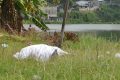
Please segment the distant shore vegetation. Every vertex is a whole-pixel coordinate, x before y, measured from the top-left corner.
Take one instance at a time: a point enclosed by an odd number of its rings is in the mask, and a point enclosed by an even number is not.
[[[120,24],[120,8],[119,10],[120,6],[114,6],[106,5],[102,5],[100,8],[95,11],[80,11],[76,9],[71,11],[71,12],[68,13],[68,15],[66,23],[69,24],[87,24],[91,23],[96,24]],[[48,20],[46,21],[45,22],[45,23],[50,24],[61,24],[62,22],[62,20]],[[58,12],[58,18],[62,18],[64,13],[62,13]],[[26,21],[25,19],[24,23],[31,23],[30,21]]]

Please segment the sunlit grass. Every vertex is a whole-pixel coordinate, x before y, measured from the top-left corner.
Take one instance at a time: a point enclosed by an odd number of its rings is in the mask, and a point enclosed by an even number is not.
[[[46,62],[38,62],[33,59],[17,60],[13,58],[13,54],[18,51],[22,48],[26,46],[26,42],[28,41],[32,41],[34,45],[35,44],[37,43],[41,43],[45,42],[43,41],[39,38],[33,38],[35,37],[34,35],[32,39],[30,36],[26,37],[21,37],[17,36],[17,38],[6,36],[0,37],[0,80],[32,80],[34,75],[41,77],[41,80],[119,80],[120,78],[119,73],[120,75],[120,69],[119,71],[120,65],[120,59],[117,59],[114,57],[115,53],[120,52],[120,48],[119,41],[117,42],[106,40],[102,38],[98,37],[100,38],[90,35],[83,35],[85,36],[80,36],[80,38],[79,42],[65,41],[63,44],[63,48],[64,50],[69,52],[71,54],[60,57],[56,57]],[[8,48],[2,48],[1,45],[4,41],[9,45]]]

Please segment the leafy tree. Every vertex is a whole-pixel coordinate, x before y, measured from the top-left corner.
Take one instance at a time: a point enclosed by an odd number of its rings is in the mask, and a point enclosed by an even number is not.
[[[61,6],[63,9],[64,7],[65,0],[46,0],[48,3]],[[69,8],[73,7],[74,3],[79,0],[69,0]]]
[[[33,23],[43,30],[47,30],[48,28],[43,22],[41,17],[46,16],[46,14],[45,14],[41,11],[41,7],[45,6],[46,4],[47,3],[43,0],[21,0],[21,3],[19,0],[16,2],[17,6],[17,10],[21,11],[24,15],[28,17],[28,20],[29,18],[32,22],[33,20]]]
[[[95,12],[90,12],[86,13],[82,13],[84,14],[83,17],[84,15],[83,19],[85,23],[86,22],[92,23],[98,21],[99,19]]]
[[[119,8],[120,8],[119,6],[113,6],[109,5],[111,6],[106,5],[102,5],[100,9],[100,10],[97,11],[97,13],[99,17],[101,20],[101,21],[106,22],[112,22],[119,21],[120,19],[120,14],[119,16],[120,12]]]
[[[45,30],[49,28],[45,25],[40,17],[41,16],[43,16],[44,15],[40,8],[41,8],[41,6],[45,5],[45,1],[43,0],[2,0],[1,9],[1,17],[2,15],[1,20],[2,22],[1,23],[3,28],[5,28],[4,24],[5,26],[6,24],[14,30],[15,30],[20,33],[21,31],[22,26],[23,28],[23,23],[22,23],[24,16],[25,16],[29,17],[27,18],[30,19],[38,26],[43,30]]]

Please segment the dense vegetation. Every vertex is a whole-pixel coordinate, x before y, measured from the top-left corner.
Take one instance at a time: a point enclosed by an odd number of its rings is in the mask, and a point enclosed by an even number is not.
[[[102,4],[104,5],[101,5],[99,9],[95,11],[88,11],[84,12],[82,11],[80,12],[78,8],[79,7],[74,7],[74,11],[73,9],[70,13],[69,11],[67,22],[68,23],[74,23],[72,24],[79,23],[120,23],[120,4],[119,6],[120,1],[118,0],[104,0],[106,1]],[[53,1],[49,0],[46,0],[47,2],[52,4],[55,3],[60,2],[61,5],[61,7],[64,2],[64,0],[51,0]],[[72,8],[76,1],[80,1],[78,0],[69,0],[70,3],[69,8]],[[58,18],[62,18],[63,17],[63,13],[62,12],[58,12]],[[46,22],[49,23],[62,23],[62,21],[49,21],[51,22]],[[90,0],[91,1],[95,2],[96,1],[98,0]],[[88,1],[90,1],[88,0],[86,0]]]
[[[46,41],[45,33],[33,31],[27,31],[22,35],[24,36],[20,36],[16,34],[11,35],[7,32],[2,29],[0,29],[0,80],[120,80],[120,75],[119,77],[120,71],[119,72],[120,64],[120,59],[115,57],[115,54],[120,52],[120,44],[119,46],[120,41],[119,32],[115,34],[115,32],[111,33],[108,32],[107,35],[102,32],[102,34],[98,33],[99,34],[89,33],[79,33],[78,36],[79,37],[78,41],[64,40],[66,41],[62,44],[64,50],[70,53],[71,54],[60,57],[54,57],[50,60],[45,62],[38,62],[30,58],[22,60],[17,60],[13,58],[13,54],[14,54],[22,48],[26,46],[30,42],[32,42],[32,44],[37,44],[46,43],[47,45],[47,39]],[[108,22],[119,23],[120,19],[120,14],[119,16],[120,11],[118,7],[114,6],[109,6],[103,5],[100,9],[94,12],[79,12],[75,10],[68,14],[68,23],[104,23]],[[2,1],[3,6],[1,6],[3,11],[1,12],[4,18],[0,19],[6,22],[5,23],[9,24],[12,28],[12,24],[15,28],[16,26],[11,23],[19,19],[13,15],[18,15],[14,13],[15,12],[20,10],[15,7],[15,5],[14,0],[0,0],[1,1]],[[39,23],[39,19],[36,18],[41,12],[36,15],[35,13],[34,17],[32,12],[34,12],[32,9],[39,8],[35,5],[41,0],[33,0],[30,4],[35,1],[36,4],[32,5],[34,7],[29,6],[26,2],[27,1],[32,1],[30,0],[15,0],[17,1],[24,1],[21,6],[22,7],[18,6],[21,10],[19,11],[23,11],[20,13],[24,12],[23,7],[27,9],[24,9],[29,11],[25,11],[30,18],[34,19],[35,23]],[[5,44],[9,45],[7,47],[3,47],[4,43]],[[63,13],[59,13],[59,17],[63,15]],[[16,21],[22,24],[21,22],[22,20],[20,21]],[[36,9],[35,12],[38,11],[38,9]],[[12,10],[13,14],[10,9],[14,9]],[[5,10],[5,14],[3,14],[4,12]],[[0,26],[0,27],[4,27],[4,26]],[[4,15],[7,14],[9,15]],[[15,18],[16,20],[13,19]]]
[[[120,8],[119,10],[120,6],[105,5],[103,5],[100,7],[101,8],[95,11],[79,12],[81,11],[75,10],[74,10],[68,14],[67,24],[68,23],[120,23]],[[63,13],[58,13],[58,16],[61,17],[62,17]]]
[[[110,34],[109,32],[110,36],[106,36],[105,38],[98,37],[94,35],[90,34],[86,35],[85,34],[80,36],[80,41],[78,42],[69,41],[65,41],[62,48],[72,54],[61,57],[56,57],[46,62],[38,62],[30,58],[23,60],[17,60],[13,58],[13,54],[14,54],[22,48],[26,46],[27,44],[27,42],[32,41],[33,44],[44,43],[46,41],[41,39],[43,38],[39,36],[44,34],[38,32],[37,36],[35,33],[32,33],[25,37],[15,36],[10,35],[5,32],[1,31],[0,32],[0,45],[5,42],[6,44],[7,42],[8,46],[7,48],[2,48],[4,47],[0,46],[0,80],[119,80],[120,78],[119,74],[120,74],[119,68],[120,66],[120,62],[119,58],[115,58],[115,53],[120,52],[120,50],[119,39],[118,42],[114,41],[112,41],[112,37],[116,37],[115,36],[111,36],[111,32]],[[39,78],[37,79],[34,78]]]
[[[45,14],[41,11],[41,7],[45,6],[46,4],[45,0],[0,0],[0,28],[4,28],[5,30],[15,34],[15,33],[19,33],[20,34],[23,28],[23,24],[22,22],[25,18],[30,21],[31,21],[40,28],[42,29],[40,30],[44,30],[44,31],[48,29],[48,28],[44,23],[41,18],[42,17],[47,15]]]

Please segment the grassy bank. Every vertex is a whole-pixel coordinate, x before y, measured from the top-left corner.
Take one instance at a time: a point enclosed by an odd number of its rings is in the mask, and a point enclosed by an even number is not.
[[[72,54],[61,57],[56,57],[46,62],[38,62],[32,59],[18,60],[17,60],[13,58],[13,54],[18,51],[23,47],[25,47],[27,42],[32,40],[33,44],[42,43],[46,43],[41,38],[35,35],[31,36],[24,37],[14,36],[10,36],[6,33],[1,33],[0,40],[0,80],[31,80],[34,78],[32,77],[41,78],[41,80],[119,80],[120,78],[119,73],[120,75],[119,67],[120,69],[120,59],[115,58],[114,55],[115,53],[120,52],[120,48],[119,41],[117,42],[112,41],[103,39],[104,38],[94,36],[92,35],[81,35],[80,38],[79,42],[65,41],[62,48]],[[5,42],[9,45],[8,48],[2,48],[1,45],[4,41]]]

